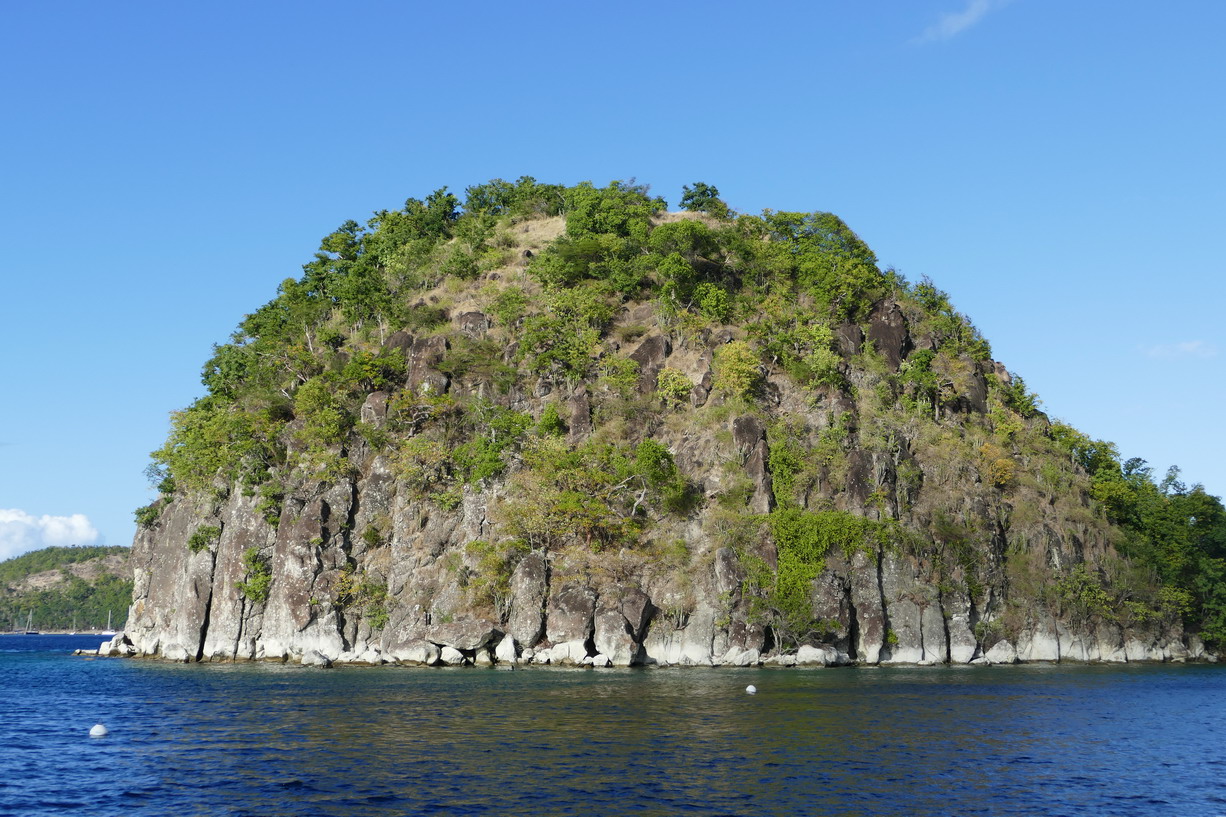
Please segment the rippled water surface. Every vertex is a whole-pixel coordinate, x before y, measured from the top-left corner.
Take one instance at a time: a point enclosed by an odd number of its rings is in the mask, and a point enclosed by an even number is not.
[[[72,647],[96,645],[97,638],[1,636],[0,681],[9,713],[0,724],[0,815],[395,815],[438,814],[612,815],[1132,814],[1226,815],[1226,668],[1215,666],[944,668],[808,670],[653,670],[310,669],[256,665],[181,665],[72,657]],[[88,738],[89,727],[100,720],[111,730],[106,738]]]

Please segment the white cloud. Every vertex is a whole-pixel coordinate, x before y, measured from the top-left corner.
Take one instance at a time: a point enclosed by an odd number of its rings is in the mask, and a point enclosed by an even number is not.
[[[84,514],[60,516],[43,515],[36,517],[18,509],[0,509],[0,561],[34,550],[50,546],[89,545],[96,543],[100,537],[99,532]]]
[[[1196,340],[1167,344],[1162,344],[1144,348],[1143,350],[1147,357],[1154,359],[1185,359],[1189,358],[1206,359],[1216,357],[1219,353],[1218,348],[1212,344],[1201,340]]]
[[[975,25],[990,12],[1003,7],[1012,0],[968,0],[966,8],[960,12],[942,14],[938,22],[926,29],[915,41],[919,43],[949,40]]]

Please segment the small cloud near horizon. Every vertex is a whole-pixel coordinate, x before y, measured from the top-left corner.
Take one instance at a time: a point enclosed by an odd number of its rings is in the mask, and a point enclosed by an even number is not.
[[[0,562],[30,551],[52,546],[89,545],[97,544],[101,538],[98,531],[84,514],[73,514],[66,516],[41,515],[37,517],[18,509],[0,509]]]
[[[1007,5],[1013,0],[969,0],[965,9],[960,12],[943,13],[937,23],[929,27],[912,42],[923,43],[949,40],[980,22],[989,13]]]
[[[1143,348],[1145,355],[1152,359],[1208,359],[1218,356],[1219,352],[1217,347],[1202,340],[1196,340],[1165,344],[1161,344]]]

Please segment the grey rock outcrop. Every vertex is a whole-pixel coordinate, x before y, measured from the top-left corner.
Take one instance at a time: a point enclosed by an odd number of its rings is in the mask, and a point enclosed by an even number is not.
[[[906,318],[897,304],[887,301],[883,301],[877,305],[870,317],[867,336],[892,370],[897,370],[902,361],[914,346],[908,332]]]
[[[669,339],[661,334],[650,334],[642,340],[634,351],[629,354],[629,358],[639,365],[639,391],[644,394],[649,394],[655,390],[657,377],[672,349]]]
[[[911,427],[883,431],[873,424],[900,387],[895,380],[872,382],[849,363],[869,341],[893,373],[919,348],[932,348],[899,304],[888,300],[875,304],[865,323],[836,326],[834,345],[847,388],[801,389],[778,367],[768,371],[766,395],[749,410],[714,391],[713,350],[737,336],[729,328],[704,329],[700,340],[678,338],[656,324],[624,343],[640,379],[615,398],[601,384],[546,377],[502,391],[447,374],[448,337],[394,332],[382,346],[405,356],[404,391],[419,398],[481,395],[499,408],[537,418],[552,404],[567,425],[562,443],[578,448],[597,437],[611,410],[627,411],[617,422],[630,427],[653,398],[657,373],[667,365],[692,379],[691,401],[651,427],[651,436],[669,450],[686,482],[676,512],[639,509],[624,522],[651,531],[635,542],[600,542],[572,532],[544,542],[515,538],[508,509],[520,455],[508,456],[508,473],[456,486],[445,500],[410,488],[395,450],[371,442],[395,427],[397,402],[388,391],[373,391],[354,410],[366,436],[354,432],[342,447],[347,467],[326,480],[286,468],[280,515],[270,516],[259,494],[240,482],[165,498],[157,522],[138,531],[131,556],[136,586],[124,638],[106,646],[106,654],[152,656],[178,661],[285,660],[313,665],[394,663],[411,666],[521,664],[592,666],[816,666],[1037,661],[1176,661],[1205,659],[1204,647],[1168,622],[1127,627],[1108,620],[1082,620],[1054,606],[1028,608],[1009,604],[1008,548],[1022,552],[1043,570],[1101,559],[1111,553],[1110,538],[1084,522],[1059,524],[1057,495],[1017,508],[979,473],[973,458],[938,457]],[[805,586],[811,615],[807,630],[790,634],[772,625],[770,573],[787,553],[762,520],[778,509],[780,428],[799,428],[810,458],[793,466],[806,482],[794,501],[805,514],[838,513],[907,531],[906,537],[829,542],[814,579]],[[967,367],[950,407],[931,427],[957,438],[957,413],[980,415],[988,408],[987,374],[1007,379],[1007,370],[990,361]],[[486,314],[464,306],[453,321],[457,347],[498,336]],[[473,544],[506,546],[498,577]],[[268,566],[265,592],[245,592],[253,562]],[[221,531],[206,547],[191,550],[186,544],[203,525]],[[627,320],[651,321],[651,306],[630,307]],[[946,534],[931,534],[939,518]],[[517,359],[511,344],[503,360]]]

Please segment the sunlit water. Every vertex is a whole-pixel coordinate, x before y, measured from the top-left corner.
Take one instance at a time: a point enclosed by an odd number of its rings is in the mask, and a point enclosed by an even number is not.
[[[875,814],[1226,815],[1226,668],[1211,666],[944,668],[805,670],[650,670],[314,669],[258,665],[186,665],[72,657],[72,647],[96,645],[97,638],[5,636],[0,638],[0,681],[8,711],[0,726],[0,815],[414,815],[418,814],[631,815],[870,815]],[[95,722],[107,724],[109,737],[88,737]]]

